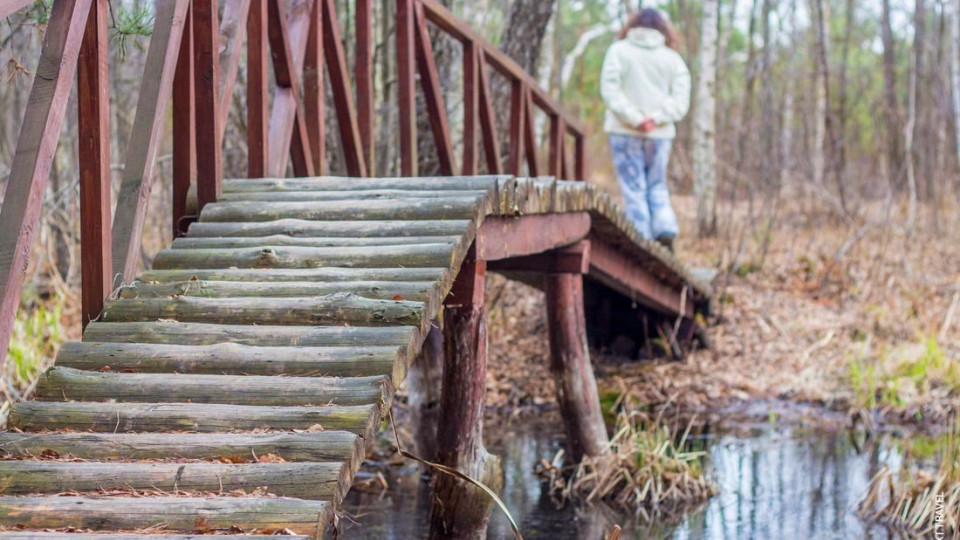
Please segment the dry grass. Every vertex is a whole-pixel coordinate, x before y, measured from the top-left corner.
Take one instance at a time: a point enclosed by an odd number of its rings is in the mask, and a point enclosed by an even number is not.
[[[938,538],[960,538],[960,422],[956,422],[952,431],[943,440],[940,446],[941,465],[935,475],[922,471],[894,473],[885,468],[872,479],[867,495],[860,504],[860,513],[865,519],[881,523],[911,537]]]
[[[688,438],[689,429],[679,435],[660,422],[647,422],[644,415],[625,410],[618,414],[609,452],[598,457],[585,457],[578,465],[562,470],[558,465],[562,458],[562,452],[555,457],[552,463],[541,462],[537,471],[548,480],[552,492],[565,502],[572,499],[589,503],[601,501],[625,508],[635,509],[640,513],[670,513],[702,503],[717,492],[717,488],[706,476],[703,467],[704,452],[693,448]]]

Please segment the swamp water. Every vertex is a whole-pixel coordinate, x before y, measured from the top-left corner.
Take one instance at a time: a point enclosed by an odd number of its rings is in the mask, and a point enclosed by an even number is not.
[[[755,424],[700,440],[707,450],[706,470],[720,492],[702,506],[678,515],[645,519],[604,506],[556,505],[532,469],[540,459],[551,460],[564,443],[558,423],[545,424],[522,416],[513,426],[484,428],[488,447],[502,458],[505,471],[504,501],[517,521],[526,540],[600,540],[616,523],[625,529],[621,538],[694,540],[719,539],[817,539],[895,538],[883,528],[865,524],[856,515],[856,506],[866,492],[870,479],[884,464],[896,470],[904,463],[903,453],[894,440],[884,439],[859,453],[845,430],[821,431],[780,426],[775,422]],[[388,474],[389,489],[377,494],[353,489],[342,508],[355,519],[356,525],[341,519],[342,540],[405,540],[426,538],[429,526],[430,502],[429,484],[421,480],[416,466],[410,463],[401,468],[392,467]],[[489,539],[510,539],[514,538],[506,519],[495,510],[489,529]]]

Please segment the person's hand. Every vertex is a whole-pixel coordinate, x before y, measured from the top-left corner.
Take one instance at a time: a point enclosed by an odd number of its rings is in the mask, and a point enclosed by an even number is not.
[[[655,121],[651,118],[647,118],[637,125],[636,129],[642,133],[646,133],[652,131],[657,127]]]

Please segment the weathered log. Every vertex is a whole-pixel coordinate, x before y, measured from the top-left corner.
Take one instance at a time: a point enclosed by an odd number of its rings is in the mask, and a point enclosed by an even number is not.
[[[224,268],[257,268],[261,269],[284,268],[311,268],[334,267],[361,268],[417,267],[447,267],[451,265],[456,246],[451,244],[435,243],[401,246],[377,246],[322,248],[269,246],[251,248],[221,249],[169,249],[158,252],[153,268],[158,270]]]
[[[405,199],[421,199],[467,197],[477,197],[486,195],[488,190],[407,190],[385,189],[370,189],[368,190],[321,191],[312,190],[302,191],[285,190],[281,191],[262,191],[258,192],[242,191],[224,193],[219,200],[224,202],[247,201],[325,201],[348,200],[390,200],[401,201]]]
[[[483,301],[485,269],[485,262],[468,260],[462,267],[454,288],[458,293],[448,298],[444,311],[445,352],[439,426],[437,436],[438,459],[440,463],[456,469],[499,492],[503,483],[503,473],[499,458],[488,453],[483,445],[482,431],[486,386],[486,352],[487,348],[486,315]],[[430,539],[485,539],[493,502],[482,490],[464,481],[448,475],[438,475],[433,486]]]
[[[96,401],[115,400],[121,402],[173,402],[287,406],[332,404],[341,405],[360,405],[383,402],[387,397],[389,381],[387,377],[351,377],[347,378],[208,375],[128,374],[89,372],[66,368],[55,367],[48,370],[40,377],[36,392],[36,399],[46,401]]]
[[[325,376],[330,377],[391,376],[396,363],[402,360],[399,347],[264,347],[225,343],[210,345],[179,345],[167,344],[68,342],[61,348],[56,361],[56,366],[91,371],[109,371],[127,373],[159,373],[257,375],[281,375],[303,377]]]
[[[39,456],[46,451],[52,451],[59,455],[91,460],[177,459],[203,459],[233,458],[256,461],[257,457],[269,454],[277,455],[289,462],[345,462],[358,467],[364,456],[363,438],[346,431],[321,431],[323,432],[246,434],[242,433],[137,433],[0,433],[0,455],[19,457]]]
[[[306,238],[312,237],[321,238],[343,237],[358,238],[459,236],[472,227],[472,222],[466,219],[456,220],[404,220],[382,221],[371,220],[359,221],[314,221],[301,219],[287,218],[281,220],[250,222],[242,220],[235,222],[197,222],[190,225],[188,237],[257,237],[277,235]]]
[[[244,345],[273,346],[332,347],[345,346],[388,346],[401,347],[409,344],[417,328],[409,326],[385,326],[381,327],[343,326],[311,327],[304,326],[228,325],[177,322],[165,320],[153,322],[131,322],[127,323],[99,322],[91,323],[84,332],[83,339],[89,342],[140,343],[197,345],[209,345],[228,342]]]
[[[0,497],[0,527],[61,528],[73,527],[81,529],[108,530],[134,530],[146,528],[160,528],[172,531],[195,531],[201,519],[205,528],[213,529],[286,529],[316,538],[323,538],[326,530],[332,523],[333,516],[332,503],[325,501],[312,501],[289,498],[239,497],[99,497],[95,498],[50,496],[46,497]]]
[[[443,176],[445,177],[414,177],[368,178],[326,177],[291,178],[224,179],[223,184],[223,193],[273,191],[330,191],[384,189],[415,190],[486,190],[496,188],[499,181],[510,177],[500,176],[477,176],[455,177]]]
[[[428,300],[434,282],[372,281],[361,281],[337,283],[329,282],[242,282],[191,280],[186,281],[158,284],[135,282],[119,290],[118,296],[125,299],[168,298],[178,296],[215,297],[304,297],[323,296],[336,293],[349,293],[367,298],[416,301],[421,302]]]
[[[12,404],[7,426],[25,431],[68,429],[104,432],[152,432],[185,431],[209,433],[214,432],[272,429],[279,430],[304,430],[320,426],[327,430],[343,430],[368,438],[380,427],[379,405],[350,406],[290,407],[184,403],[100,403],[27,401]]]
[[[140,283],[162,283],[197,280],[216,281],[258,281],[281,282],[295,281],[304,282],[323,282],[332,281],[339,282],[362,281],[417,281],[432,282],[444,279],[448,272],[447,268],[346,268],[329,267],[312,269],[238,269],[234,268],[220,269],[154,270],[144,272],[137,278]]]
[[[13,460],[0,460],[0,493],[7,495],[20,495],[70,492],[87,493],[104,490],[129,488],[143,490],[161,490],[166,492],[193,491],[223,493],[241,489],[249,493],[263,486],[269,494],[315,500],[329,500],[338,504],[349,485],[349,472],[343,463],[336,462],[314,463],[256,463],[240,464],[206,463],[80,462]]]
[[[545,286],[551,357],[550,368],[554,378],[559,406],[566,429],[567,448],[573,461],[578,462],[585,456],[598,456],[608,451],[609,442],[603,417],[588,348],[583,298],[583,279],[580,273],[548,273],[545,277]]]
[[[419,325],[422,317],[423,304],[418,302],[393,301],[369,299],[349,294],[337,293],[328,296],[309,298],[200,298],[183,296],[170,299],[157,299],[113,300],[107,302],[101,320],[111,322],[155,321],[162,319],[172,319],[183,322],[195,322],[241,324],[321,325],[335,324],[376,326],[393,325]]]
[[[76,532],[66,533],[27,531],[19,532],[0,532],[0,540],[206,540],[210,540],[210,535],[184,534],[179,535],[171,534],[140,534],[110,533],[102,534],[84,532],[81,539]],[[216,535],[216,540],[276,540],[276,535],[225,535]],[[311,536],[299,535],[285,535],[282,540],[310,540]]]
[[[234,248],[272,246],[326,247],[393,246],[440,243],[454,244],[459,240],[460,235],[434,236],[357,237],[305,237],[276,234],[258,237],[252,236],[192,237],[184,237],[175,239],[172,244],[172,249],[191,249]]]
[[[419,198],[388,200],[365,200],[298,202],[225,202],[206,205],[199,217],[202,222],[268,221],[289,218],[324,221],[361,220],[428,220],[473,219],[487,212],[488,206],[487,198],[470,196],[447,198]]]

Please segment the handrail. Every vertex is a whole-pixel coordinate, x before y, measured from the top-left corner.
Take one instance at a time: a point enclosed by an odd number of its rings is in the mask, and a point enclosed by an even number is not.
[[[248,177],[284,176],[290,163],[296,176],[321,175],[326,161],[324,118],[325,84],[330,84],[345,166],[351,176],[365,176],[374,170],[373,0],[355,0],[355,64],[349,68],[334,0],[157,0],[155,21],[112,223],[110,205],[107,20],[108,0],[55,0],[0,213],[0,348],[7,350],[25,271],[39,225],[40,211],[75,72],[78,76],[78,119],[84,324],[98,315],[108,294],[121,282],[129,282],[137,273],[141,239],[169,102],[173,119],[173,234],[179,234],[192,219],[187,193],[195,183],[197,202],[192,214],[219,198],[222,173],[220,155],[244,41],[247,47],[247,109]],[[416,71],[420,77],[442,172],[453,176],[456,158],[428,28],[430,23],[461,43],[464,51],[464,100],[462,174],[476,174],[481,156],[489,173],[503,173],[499,135],[492,103],[490,67],[505,76],[511,85],[510,126],[502,126],[510,141],[507,172],[519,175],[525,162],[530,176],[538,176],[541,164],[534,112],[541,109],[549,118],[547,169],[550,175],[583,179],[585,129],[518,65],[435,0],[396,0],[400,169],[403,176],[416,176]],[[32,0],[0,0],[0,18],[29,5]],[[271,106],[268,85],[268,53],[272,55],[275,86]]]

